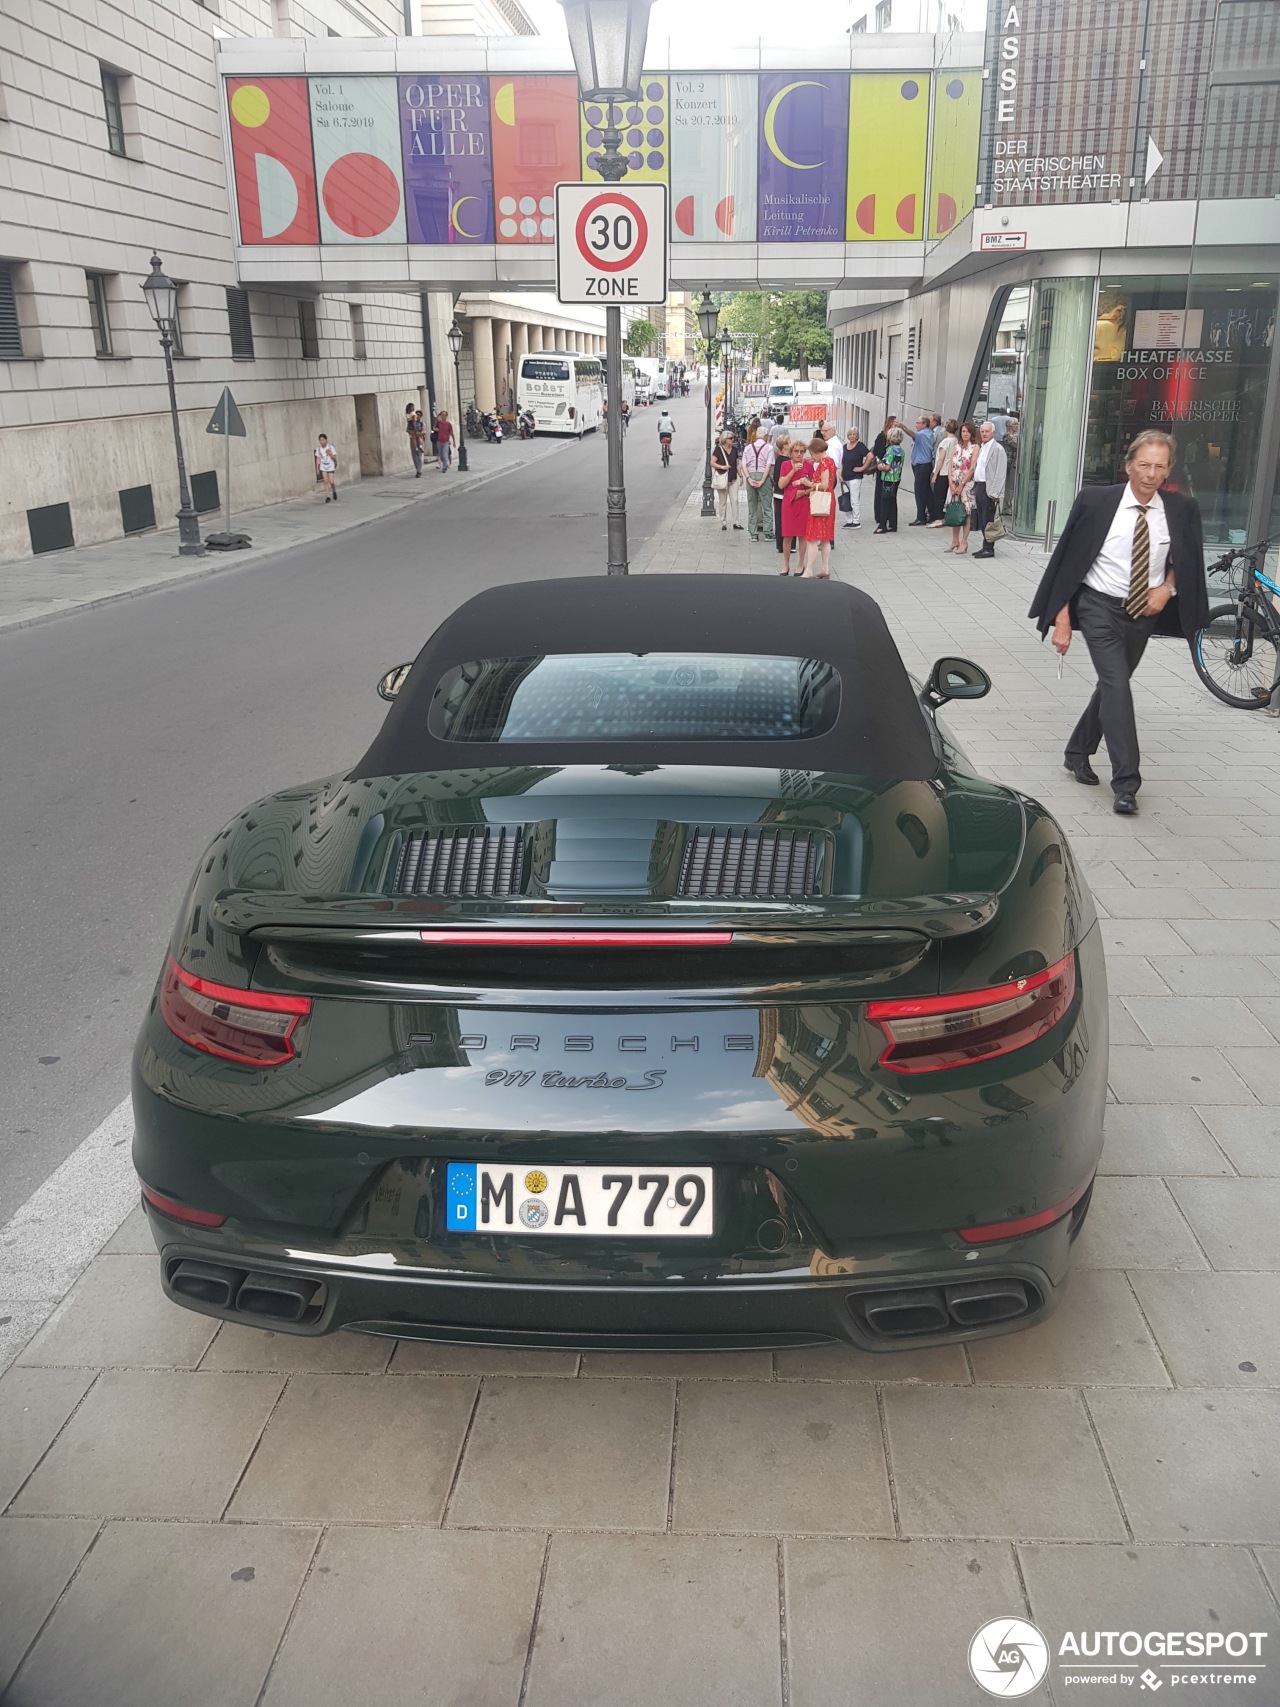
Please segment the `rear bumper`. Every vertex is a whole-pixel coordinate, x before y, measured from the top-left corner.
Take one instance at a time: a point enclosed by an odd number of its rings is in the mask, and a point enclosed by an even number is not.
[[[215,1317],[277,1331],[319,1336],[342,1328],[425,1341],[581,1350],[747,1349],[841,1341],[874,1352],[943,1345],[1017,1331],[1050,1315],[1066,1281],[1071,1245],[1088,1209],[1088,1193],[1073,1211],[1050,1228],[976,1253],[902,1250],[834,1261],[812,1251],[808,1265],[767,1278],[729,1273],[691,1285],[673,1281],[558,1284],[550,1279],[479,1278],[396,1265],[391,1253],[300,1252],[239,1235],[232,1226],[206,1231],[186,1228],[146,1205],[161,1257],[161,1283],[172,1301]],[[287,1320],[289,1297],[299,1299],[298,1315]]]

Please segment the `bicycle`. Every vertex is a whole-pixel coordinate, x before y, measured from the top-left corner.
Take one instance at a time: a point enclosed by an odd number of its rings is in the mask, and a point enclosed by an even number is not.
[[[1231,590],[1237,594],[1236,602],[1211,608],[1208,624],[1196,634],[1192,656],[1198,676],[1215,696],[1228,705],[1240,709],[1265,709],[1280,686],[1280,617],[1266,593],[1280,595],[1280,587],[1261,571],[1271,541],[1265,539],[1252,547],[1232,549],[1210,566],[1208,572],[1226,571]]]
[[[669,466],[671,458],[671,439],[664,435],[660,441],[662,466],[665,469]]]

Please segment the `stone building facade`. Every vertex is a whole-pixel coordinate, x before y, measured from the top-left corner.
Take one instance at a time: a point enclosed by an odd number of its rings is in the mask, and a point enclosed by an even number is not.
[[[223,446],[205,430],[224,386],[230,386],[249,432],[232,446],[233,499],[238,510],[303,494],[314,487],[313,445],[321,430],[336,444],[346,480],[408,468],[403,419],[406,402],[458,408],[446,335],[456,307],[450,293],[286,294],[238,288],[215,67],[219,37],[392,36],[404,32],[534,33],[517,0],[408,0],[357,0],[4,0],[0,7],[0,376],[0,562],[141,530],[150,514],[168,526],[179,502],[163,355],[140,289],[153,248],[180,289],[176,383],[183,439],[197,509],[215,512],[219,504]],[[463,393],[490,407],[488,376],[505,372],[505,345],[552,338],[603,349],[603,313],[537,312],[518,296],[486,301],[472,294],[464,302],[469,351],[482,326],[489,341]]]

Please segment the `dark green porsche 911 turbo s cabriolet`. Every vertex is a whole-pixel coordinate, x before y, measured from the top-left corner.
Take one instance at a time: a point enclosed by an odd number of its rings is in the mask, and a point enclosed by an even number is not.
[[[769,1346],[835,1338],[882,1351],[1010,1331],[1047,1315],[1062,1288],[1101,1152],[1107,1057],[1106,978],[1094,907],[1060,827],[1035,800],[977,777],[935,715],[940,704],[988,691],[979,667],[952,657],[915,688],[875,602],[848,586],[755,576],[556,580],[494,589],[471,600],[380,687],[394,707],[355,768],[260,800],[220,832],[197,865],[135,1053],[135,1158],[168,1296],[206,1314],[305,1335],[346,1327],[407,1338],[567,1347]]]

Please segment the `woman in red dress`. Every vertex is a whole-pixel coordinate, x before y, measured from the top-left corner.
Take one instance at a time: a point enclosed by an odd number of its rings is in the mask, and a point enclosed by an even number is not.
[[[808,489],[800,480],[802,448],[798,441],[793,443],[788,442],[788,448],[777,465],[777,489],[781,494],[781,525],[784,565],[779,573],[786,577],[791,571],[791,546],[796,543],[797,560],[795,575],[799,577],[809,518],[809,504]]]
[[[800,478],[809,494],[824,492],[829,495],[826,515],[814,514],[811,502],[805,538],[806,542],[800,578],[830,578],[830,552],[835,530],[835,508],[834,491],[838,474],[834,460],[827,455],[826,440],[816,435],[809,445],[807,455],[800,467]],[[810,575],[810,564],[818,559],[820,553],[821,566],[816,575]]]

